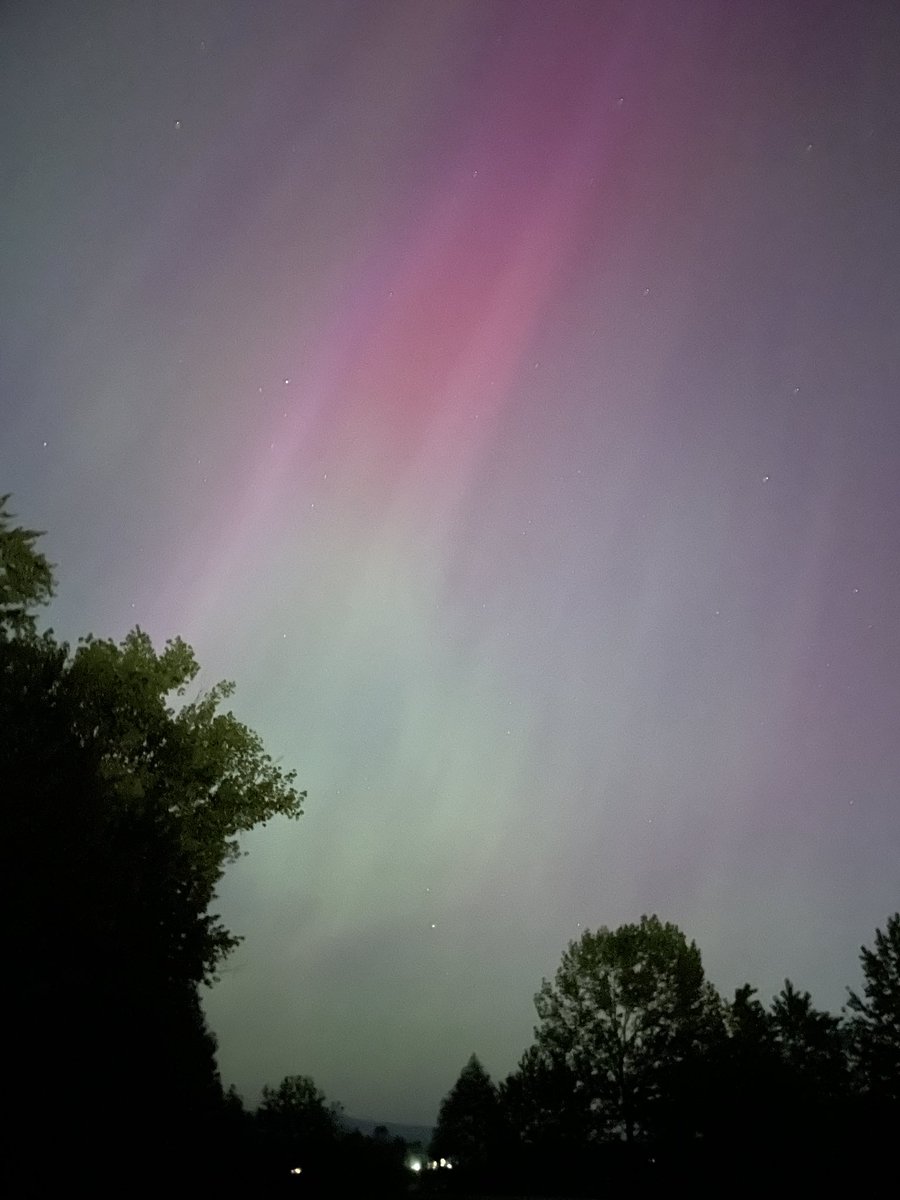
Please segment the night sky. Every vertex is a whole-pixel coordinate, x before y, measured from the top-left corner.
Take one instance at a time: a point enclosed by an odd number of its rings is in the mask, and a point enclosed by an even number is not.
[[[659,913],[698,940],[710,978],[726,993],[748,979],[768,998],[787,975],[833,1011],[860,980],[858,949],[899,905],[900,830],[900,4],[746,0],[268,0],[59,2],[6,4],[0,22],[0,488],[25,523],[44,530],[61,589],[48,619],[60,635],[180,634],[196,648],[204,684],[235,679],[235,710],[309,793],[304,818],[256,832],[219,891],[225,923],[247,937],[206,999],[224,1078],[254,1103],[262,1084],[303,1072],[357,1116],[427,1123],[473,1049],[496,1078],[510,1071],[532,1037],[534,993],[579,931]]]

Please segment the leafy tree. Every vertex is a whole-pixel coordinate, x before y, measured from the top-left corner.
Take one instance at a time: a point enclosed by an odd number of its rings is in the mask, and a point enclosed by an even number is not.
[[[86,637],[68,661],[61,689],[79,747],[90,760],[99,785],[115,800],[109,819],[120,827],[136,824],[165,843],[165,864],[155,863],[153,883],[159,904],[153,915],[167,941],[161,949],[175,975],[197,982],[212,980],[216,966],[240,940],[206,913],[226,865],[240,856],[238,836],[278,815],[299,817],[301,799],[293,788],[294,773],[283,773],[265,752],[259,737],[219,705],[233,693],[233,684],[222,682],[194,701],[182,702],[199,669],[190,647],[177,638],[157,654],[148,636],[137,628],[120,644]],[[176,710],[169,698],[181,701]]]
[[[54,593],[52,568],[46,559],[34,546],[41,533],[9,524],[14,519],[7,509],[10,495],[0,496],[0,642],[11,636],[34,635],[36,627],[34,608],[48,604]]]
[[[318,1194],[335,1183],[336,1164],[339,1172],[347,1165],[341,1155],[335,1165],[335,1150],[342,1134],[341,1107],[335,1103],[330,1104],[311,1078],[304,1075],[285,1076],[277,1087],[264,1086],[256,1117],[266,1169],[273,1183],[286,1181],[289,1171],[301,1169],[305,1187]]]
[[[44,1134],[59,1154],[89,1157],[82,1170],[112,1173],[112,1158],[142,1154],[154,1139],[158,1147],[148,1161],[162,1160],[161,1146],[194,1135],[221,1097],[211,1034],[206,1027],[198,990],[238,940],[209,909],[225,866],[237,856],[239,835],[277,815],[297,817],[303,803],[291,773],[282,772],[265,753],[259,738],[228,712],[219,711],[232,686],[224,683],[191,700],[186,693],[199,670],[190,647],[177,638],[158,651],[138,628],[119,644],[86,636],[75,649],[36,629],[36,609],[53,595],[52,570],[35,546],[35,532],[14,527],[4,506],[0,515],[0,788],[5,804],[7,959],[15,1040],[6,1065],[10,1090],[21,1098],[22,1121],[38,1125],[45,1079],[65,1077],[80,1096],[79,1108]],[[109,1148],[103,1157],[91,1151],[99,1139]]]
[[[705,979],[699,950],[676,926],[645,915],[638,924],[623,925],[616,930],[585,931],[579,941],[570,943],[553,983],[545,980],[535,1000],[540,1023],[535,1032],[539,1048],[550,1064],[566,1066],[573,1074],[583,1113],[589,1114],[593,1137],[619,1137],[629,1141],[653,1132],[672,1115],[671,1098],[678,1093],[680,1080],[721,1032],[721,1001]],[[678,1120],[689,1121],[691,1115],[682,1107]]]
[[[337,1102],[330,1103],[309,1076],[296,1074],[284,1077],[277,1087],[264,1086],[257,1116],[261,1127],[301,1146],[331,1142],[341,1131],[342,1108]]]
[[[474,1052],[462,1070],[456,1082],[441,1103],[430,1150],[434,1158],[446,1157],[459,1167],[472,1169],[483,1168],[491,1157],[497,1145],[499,1130],[499,1106],[497,1090]]]
[[[850,989],[847,1007],[850,1013],[850,1035],[855,1069],[863,1091],[877,1100],[886,1102],[893,1107],[900,1105],[900,913],[894,913],[888,919],[885,931],[876,930],[874,949],[861,947],[861,959],[865,980],[862,997]]]

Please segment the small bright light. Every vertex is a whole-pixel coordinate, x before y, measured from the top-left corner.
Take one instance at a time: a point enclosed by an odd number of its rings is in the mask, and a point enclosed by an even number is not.
[[[442,1169],[443,1168],[447,1166],[447,1164],[446,1159],[442,1157],[441,1159],[440,1157],[439,1164]]]
[[[293,1168],[289,1170],[292,1175],[298,1175],[302,1173],[302,1168],[298,1167]]]
[[[413,1160],[409,1165],[411,1170],[415,1172],[420,1172],[422,1163],[418,1160]]]

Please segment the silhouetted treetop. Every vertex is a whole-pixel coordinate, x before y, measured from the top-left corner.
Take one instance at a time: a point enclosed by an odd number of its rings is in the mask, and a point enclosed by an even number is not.
[[[862,947],[860,954],[865,982],[862,997],[849,988],[850,1035],[855,1063],[863,1089],[896,1105],[900,1104],[900,913],[895,913],[888,918],[885,930],[876,929],[874,949]]]
[[[473,1053],[461,1071],[458,1079],[441,1103],[437,1122],[431,1144],[431,1152],[434,1158],[444,1157],[452,1159],[456,1166],[477,1168],[486,1162],[496,1145],[499,1129],[499,1110],[497,1090],[477,1056]]]
[[[54,582],[52,568],[43,554],[34,547],[40,532],[13,525],[14,516],[8,510],[9,494],[0,496],[0,639],[10,636],[21,636],[35,633],[35,609],[48,604],[54,593]]]
[[[591,1114],[596,1136],[619,1135],[628,1140],[648,1132],[654,1120],[654,1112],[664,1101],[672,1070],[703,1051],[722,1031],[721,1003],[713,987],[705,979],[700,952],[674,924],[661,922],[655,915],[613,930],[585,931],[580,939],[569,944],[553,982],[545,980],[534,1002],[541,1022],[536,1029],[537,1043],[548,1060],[572,1071],[581,1105]]]

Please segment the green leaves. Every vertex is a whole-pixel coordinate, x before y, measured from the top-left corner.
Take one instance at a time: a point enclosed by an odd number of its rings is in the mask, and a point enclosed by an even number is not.
[[[34,636],[36,628],[34,609],[47,604],[54,594],[54,581],[52,569],[46,558],[35,549],[35,542],[41,536],[40,532],[20,527],[9,527],[13,517],[6,508],[10,495],[0,495],[0,638]]]
[[[105,1142],[129,1158],[156,1158],[178,1128],[188,1138],[221,1096],[212,1038],[205,1025],[198,989],[238,940],[210,910],[225,865],[238,854],[238,836],[276,815],[297,817],[303,805],[291,772],[282,772],[267,755],[259,738],[224,707],[234,688],[226,682],[190,699],[199,668],[192,649],[178,637],[159,650],[139,627],[119,642],[85,635],[73,649],[36,628],[36,610],[53,596],[53,570],[36,548],[36,532],[13,526],[3,497],[0,506],[0,788],[4,801],[6,952],[17,984],[11,993],[15,1038],[8,1062],[10,1087],[24,1111],[39,1111],[45,1078],[69,1078],[79,1091],[79,1108],[54,1132],[75,1156],[103,1128]]]
[[[142,977],[192,986],[212,979],[218,964],[237,941],[208,910],[226,865],[239,855],[239,836],[276,816],[299,817],[305,795],[296,790],[294,772],[281,770],[266,752],[260,738],[223,706],[235,689],[226,681],[188,699],[199,670],[192,648],[178,637],[157,651],[147,633],[136,627],[120,642],[86,635],[73,650],[47,633],[37,637],[33,610],[53,595],[52,571],[35,546],[36,532],[12,527],[5,496],[0,502],[0,635],[4,648],[0,678],[0,766],[7,804],[8,833],[22,863],[44,864],[13,876],[23,911],[22,944],[43,945],[53,939],[47,896],[55,886],[64,892],[74,925],[96,954]]]
[[[173,639],[158,653],[148,635],[137,627],[120,643],[87,636],[67,658],[55,689],[55,698],[103,796],[104,823],[117,840],[126,839],[143,859],[138,843],[166,843],[165,868],[156,888],[160,908],[173,920],[172,899],[193,927],[193,936],[172,930],[173,946],[192,945],[199,958],[189,969],[192,978],[210,980],[218,962],[236,940],[205,914],[226,865],[239,855],[238,836],[275,816],[299,817],[304,796],[294,788],[295,773],[280,770],[265,751],[260,738],[220,705],[233,693],[233,684],[223,683],[176,707],[199,671],[192,649],[180,639]]]

